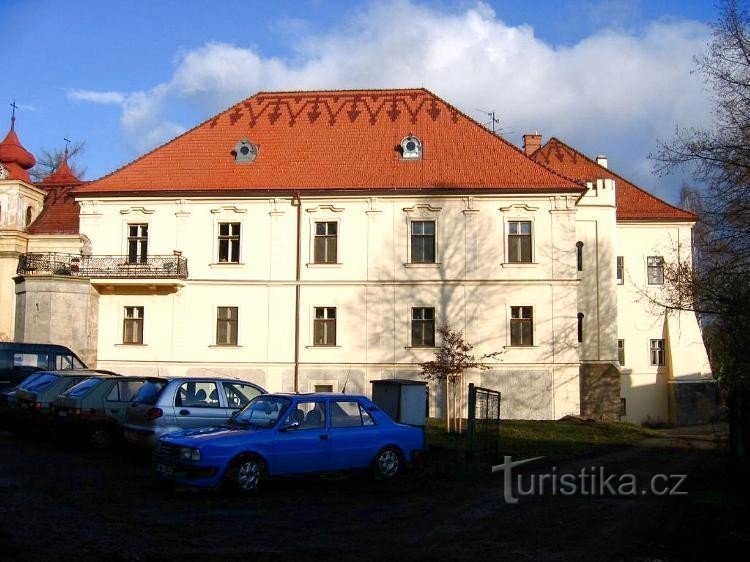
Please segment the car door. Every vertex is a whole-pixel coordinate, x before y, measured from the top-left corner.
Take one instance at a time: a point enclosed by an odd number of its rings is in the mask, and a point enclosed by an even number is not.
[[[219,391],[217,382],[212,380],[187,380],[180,385],[175,394],[174,403],[176,425],[183,429],[220,425],[227,420],[226,410],[222,405],[219,398]]]
[[[274,456],[271,469],[274,474],[289,474],[323,472],[330,469],[329,439],[326,418],[326,405],[324,400],[311,400],[299,400],[291,409],[289,413],[279,426],[275,436],[274,447]]]
[[[253,384],[233,381],[224,381],[221,385],[226,401],[226,409],[225,414],[227,419],[233,414],[241,409],[254,398],[264,393],[261,389]]]
[[[127,409],[131,402],[145,382],[145,379],[141,380],[105,380],[103,384],[108,385],[110,390],[105,390],[106,395],[103,405],[105,415],[119,424],[125,423]]]
[[[331,465],[333,470],[342,470],[367,467],[371,462],[381,446],[380,432],[372,417],[356,399],[335,399],[330,402],[329,411]]]

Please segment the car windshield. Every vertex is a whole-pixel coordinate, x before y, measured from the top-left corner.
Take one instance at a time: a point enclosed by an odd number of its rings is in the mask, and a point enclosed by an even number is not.
[[[277,422],[281,415],[288,407],[291,401],[289,398],[277,396],[260,395],[248,403],[248,405],[231,419],[232,423],[252,425],[265,428],[270,428]]]
[[[166,381],[158,380],[149,380],[143,384],[132,401],[147,404],[155,404],[159,395],[166,383]]]
[[[92,389],[103,380],[99,378],[89,378],[80,382],[69,389],[63,395],[68,397],[75,398],[81,397],[88,393]]]
[[[33,392],[38,392],[42,391],[50,386],[60,378],[60,375],[52,373],[43,373],[38,377],[27,384],[20,388]]]

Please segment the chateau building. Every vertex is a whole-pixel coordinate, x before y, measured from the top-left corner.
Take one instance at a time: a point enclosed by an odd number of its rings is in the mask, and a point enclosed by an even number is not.
[[[124,373],[191,375],[217,372],[250,380],[274,391],[330,390],[369,393],[372,379],[420,377],[419,363],[433,358],[442,324],[462,331],[480,354],[501,351],[488,370],[467,373],[467,381],[502,391],[505,418],[556,419],[568,414],[619,417],[633,421],[680,420],[682,411],[711,391],[708,362],[695,315],[659,312],[644,297],[658,290],[662,263],[676,254],[690,260],[690,234],[695,217],[652,196],[610,171],[602,158],[594,162],[554,138],[541,147],[541,135],[525,135],[523,151],[495,135],[426,89],[258,93],[105,177],[82,184],[63,168],[36,187],[18,173],[30,163],[0,147],[0,162],[11,172],[0,183],[0,197],[15,197],[12,222],[3,222],[3,239],[28,240],[1,254],[17,261],[17,276],[3,264],[3,330],[21,340],[66,343],[100,366]],[[442,388],[431,385],[431,414],[442,415]],[[684,386],[702,391],[684,396]],[[25,223],[24,206],[33,208]]]

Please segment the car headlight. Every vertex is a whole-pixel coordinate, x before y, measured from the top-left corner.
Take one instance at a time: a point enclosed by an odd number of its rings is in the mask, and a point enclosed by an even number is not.
[[[189,448],[185,447],[180,449],[180,460],[199,461],[201,460],[200,450],[198,449]]]

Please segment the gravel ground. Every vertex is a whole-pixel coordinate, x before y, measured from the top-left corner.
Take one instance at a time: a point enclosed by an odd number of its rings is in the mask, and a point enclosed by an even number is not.
[[[674,560],[710,558],[733,541],[739,549],[750,546],[747,529],[739,522],[748,514],[747,502],[734,501],[723,477],[724,456],[713,441],[688,435],[651,439],[608,455],[587,458],[555,468],[538,463],[524,469],[526,481],[542,473],[577,473],[585,467],[605,467],[607,474],[633,474],[646,483],[655,474],[687,474],[680,496],[637,495],[624,497],[546,494],[540,497],[521,497],[515,506],[504,502],[503,473],[474,478],[453,478],[433,472],[412,473],[392,484],[345,476],[273,481],[255,498],[240,498],[218,492],[172,492],[161,488],[152,480],[148,458],[126,450],[103,456],[45,441],[21,438],[0,431],[0,560],[210,560],[249,555],[255,560],[278,559],[289,554],[304,556],[306,560],[430,559],[489,560]]]

